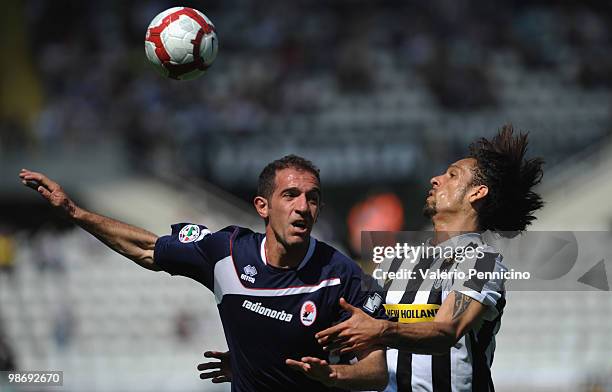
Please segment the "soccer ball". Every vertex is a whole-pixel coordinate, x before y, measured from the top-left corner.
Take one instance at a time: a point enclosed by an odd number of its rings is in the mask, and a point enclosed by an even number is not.
[[[162,12],[155,17],[148,27],[145,40],[145,52],[148,59],[163,76],[174,79],[193,79],[203,74],[211,65],[216,57],[218,49],[218,40],[214,25],[202,12],[186,7],[173,7]]]

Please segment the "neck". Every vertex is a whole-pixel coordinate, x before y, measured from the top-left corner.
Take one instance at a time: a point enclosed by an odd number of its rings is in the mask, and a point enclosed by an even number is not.
[[[447,215],[438,213],[432,217],[432,221],[434,229],[434,241],[436,245],[458,235],[469,232],[479,232],[479,226],[476,216],[468,215],[457,216],[455,215]]]
[[[285,245],[278,240],[274,233],[270,233],[266,229],[266,241],[264,245],[266,260],[269,265],[279,268],[296,268],[307,254],[310,242],[310,238],[303,243],[290,246]]]

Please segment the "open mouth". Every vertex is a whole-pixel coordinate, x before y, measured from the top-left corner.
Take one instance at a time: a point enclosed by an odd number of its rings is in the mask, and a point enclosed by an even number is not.
[[[308,226],[305,221],[296,221],[292,223],[292,225],[293,227],[298,229],[298,231],[306,231],[308,228]]]

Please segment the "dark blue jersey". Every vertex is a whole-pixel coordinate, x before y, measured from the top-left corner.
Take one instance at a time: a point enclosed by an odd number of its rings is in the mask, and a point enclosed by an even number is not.
[[[330,246],[311,237],[308,252],[296,269],[280,269],[267,264],[264,250],[265,236],[240,227],[231,226],[212,234],[204,226],[181,223],[172,226],[172,234],[158,239],[155,248],[155,263],[170,274],[187,276],[201,283],[214,292],[229,349],[233,372],[232,391],[277,391],[308,392],[332,390],[285,365],[286,358],[297,359],[307,356],[329,359],[314,337],[316,333],[350,317],[339,305],[340,296],[375,317],[385,317],[380,293],[362,290],[363,274],[357,264]]]

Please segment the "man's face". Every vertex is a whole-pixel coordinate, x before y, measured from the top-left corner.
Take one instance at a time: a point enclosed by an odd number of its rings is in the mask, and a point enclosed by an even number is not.
[[[432,188],[429,192],[426,201],[424,212],[429,218],[439,213],[454,213],[468,210],[471,206],[467,191],[471,188],[473,177],[473,170],[476,166],[476,160],[473,158],[465,158],[454,163],[449,166],[446,172],[431,179]]]
[[[275,181],[275,188],[268,201],[268,224],[272,229],[278,241],[286,246],[301,244],[307,241],[318,216],[320,205],[320,184],[316,177],[310,172],[293,168],[286,168],[276,172]]]

